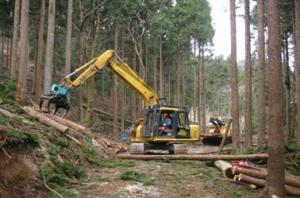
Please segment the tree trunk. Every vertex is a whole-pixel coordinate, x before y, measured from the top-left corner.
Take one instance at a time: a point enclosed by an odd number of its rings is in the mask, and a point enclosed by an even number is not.
[[[68,0],[67,21],[67,30],[66,37],[65,54],[65,75],[69,74],[71,71],[71,61],[72,43],[72,22],[73,4],[73,0]]]
[[[286,92],[285,96],[285,110],[286,124],[285,122],[286,127],[284,128],[286,128],[284,136],[285,143],[287,143],[291,138],[292,133],[291,130],[292,130],[291,127],[292,113],[291,106],[291,84],[290,75],[289,56],[289,45],[288,38],[289,38],[288,34],[285,33],[283,37],[283,43],[284,51],[283,49],[284,55],[283,53],[284,61],[284,66],[285,70],[284,74],[285,74],[284,78],[285,92]]]
[[[255,169],[239,167],[233,167],[232,172],[234,174],[244,174],[257,178],[264,179],[266,178],[268,174],[267,171],[266,171],[259,169]],[[294,176],[288,175],[286,176],[285,177],[285,183],[289,185],[299,187],[300,189],[300,183],[299,176]]]
[[[162,46],[162,39],[160,35],[159,51],[159,55],[160,53],[159,58],[160,56],[159,61],[160,59],[159,64],[159,68],[160,76],[159,74],[160,78],[159,78],[160,80],[160,85],[159,94],[160,96],[158,97],[163,97],[164,95],[164,79],[163,64]]]
[[[40,98],[42,86],[43,72],[43,66],[42,61],[43,57],[44,39],[44,30],[45,12],[45,8],[46,0],[41,0],[40,12],[39,16],[39,20],[38,35],[36,52],[35,69],[35,82],[34,80],[35,101],[38,102]]]
[[[198,44],[199,50],[199,60],[200,64],[199,71],[199,99],[200,115],[199,120],[200,118],[200,129],[202,133],[205,133],[206,129],[206,115],[205,94],[205,75],[204,56],[204,46],[199,41],[199,46]]]
[[[233,149],[235,149],[239,147],[240,141],[240,136],[239,127],[240,129],[239,122],[239,107],[238,84],[237,73],[238,75],[237,66],[237,61],[236,40],[236,15],[235,0],[230,0],[230,15],[231,35],[231,113],[233,121],[232,126],[232,133]]]
[[[125,154],[123,155],[119,155],[118,158],[123,159],[142,160],[196,160],[203,161],[222,160],[256,160],[267,159],[269,155],[265,154],[257,154],[237,155],[218,155],[214,154],[208,155],[194,155],[190,154],[184,155],[137,155]]]
[[[158,88],[157,87],[157,75],[158,77],[157,72],[157,59],[156,55],[154,55],[154,59],[153,72],[153,86],[155,91],[157,92]]]
[[[68,132],[69,128],[66,126],[60,123],[55,121],[44,115],[43,114],[36,111],[31,107],[25,107],[23,108],[26,113],[31,116],[38,119],[39,121],[40,122],[46,125],[54,128],[63,133],[64,133]]]
[[[16,74],[17,66],[17,62],[18,44],[18,40],[19,36],[18,35],[19,31],[19,27],[20,9],[20,0],[15,0],[14,14],[13,31],[12,49],[11,63],[10,70],[10,78],[12,79],[16,79],[16,78],[17,72]]]
[[[281,53],[280,21],[279,14],[279,2],[276,0],[268,0],[268,11],[269,45],[269,93],[272,97],[269,98],[269,120],[270,126],[268,130],[268,139],[269,137],[268,146],[269,159],[268,162],[268,197],[272,197],[272,195],[281,196],[285,195],[284,181],[285,173],[284,166],[285,162],[284,157],[284,150],[283,121],[283,91],[282,76]]]
[[[79,14],[79,27],[80,25],[78,36],[78,65],[83,65],[84,61],[84,26],[83,15],[84,17],[83,5],[82,0],[79,0],[78,2]],[[78,111],[77,112],[77,119],[78,117],[80,121],[83,121],[84,117],[84,114],[82,106],[83,102],[83,86],[81,85],[79,89],[79,92],[77,100]]]
[[[93,115],[94,97],[94,90],[95,88],[94,83],[95,79],[93,75],[90,79],[87,80],[86,89],[87,87],[87,106],[85,118],[85,123],[87,126],[91,126],[93,122]],[[99,34],[98,27],[98,22],[99,24],[98,18],[96,15],[96,13],[94,13],[93,16],[93,22],[91,26],[91,35],[92,39],[91,46],[91,52],[90,57],[93,58],[94,58],[95,54],[97,38],[98,32]],[[93,7],[97,6],[95,0],[93,0]]]
[[[258,145],[261,145],[265,143],[266,125],[266,112],[265,108],[266,104],[265,85],[265,74],[266,76],[265,67],[265,47],[264,26],[264,0],[258,0],[257,12],[258,26],[258,108],[257,112],[258,116]]]
[[[130,95],[131,101],[130,99],[131,106],[130,104],[131,108],[131,114],[133,124],[135,122],[137,117],[136,114],[136,95],[135,91],[131,89],[130,91]],[[136,72],[136,64],[137,62],[136,57],[136,53],[133,52],[133,68]]]
[[[116,74],[113,74],[113,80],[112,95],[112,99],[113,121],[113,133],[116,138],[118,134],[118,98],[118,78]],[[118,51],[118,47],[119,29],[118,24],[115,25],[114,40],[114,50],[117,51]]]
[[[20,27],[21,25],[20,32],[20,54],[19,69],[17,85],[16,94],[16,104],[20,104],[25,102],[25,97],[27,85],[27,75],[29,59],[28,48],[28,42],[29,18],[29,0],[22,0],[21,13],[21,22]]]
[[[55,0],[49,0],[48,15],[48,23],[46,51],[44,79],[44,94],[49,94],[50,88],[52,81],[53,71],[53,67],[54,47],[54,43],[55,23]]]
[[[125,119],[125,107],[124,109],[125,103],[125,96],[124,85],[124,81],[120,81],[119,84],[119,98],[120,104],[119,102],[120,107],[119,108],[120,118],[121,132],[124,132],[125,128],[124,129]],[[121,41],[120,54],[122,59],[126,58],[125,57],[125,43],[124,38],[123,31],[121,31]],[[146,73],[146,79],[147,77],[147,71]]]
[[[296,102],[297,107],[296,122],[296,130],[295,135],[299,148],[300,146],[300,101],[299,103],[300,99],[300,2],[299,0],[295,0],[295,33],[296,47],[295,45],[296,51],[295,57],[296,67],[296,98],[297,104]]]
[[[247,147],[252,145],[252,79],[251,52],[251,48],[250,27],[250,11],[249,7],[250,5],[249,0],[244,0],[245,14],[245,146]]]

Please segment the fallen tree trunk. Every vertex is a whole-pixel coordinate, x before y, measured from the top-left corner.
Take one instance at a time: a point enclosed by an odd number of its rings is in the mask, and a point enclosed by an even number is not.
[[[9,118],[12,118],[17,117],[17,116],[8,111],[4,109],[0,108],[0,113],[5,116]]]
[[[87,129],[86,127],[76,123],[67,119],[60,117],[56,115],[54,115],[48,114],[47,116],[52,119],[59,123],[67,126],[74,129],[79,131],[86,132],[88,131],[88,127]]]
[[[260,187],[264,187],[266,185],[266,181],[263,179],[261,179],[250,176],[243,174],[239,174],[238,179],[238,181],[243,182],[250,184],[253,184]],[[292,186],[286,185],[285,186],[286,192],[291,195],[293,195],[300,196],[300,188]]]
[[[18,115],[12,113],[4,109],[0,108],[0,114],[1,114],[9,118],[12,118],[21,120],[23,123],[33,125],[33,122],[30,121]]]
[[[29,115],[37,119],[42,123],[48,126],[50,126],[54,128],[63,133],[66,133],[69,129],[70,128],[57,122],[44,115],[43,114],[36,111],[31,107],[23,107],[24,111]]]
[[[225,161],[221,160],[218,160],[214,162],[214,164],[218,169],[222,171],[223,175],[226,179],[233,179],[234,177],[234,175],[232,173],[232,165],[229,163]]]
[[[265,179],[267,176],[267,171],[261,170],[253,169],[238,167],[233,167],[232,169],[232,173],[233,175],[238,174],[244,174],[257,178],[261,179]],[[286,175],[285,178],[285,183],[292,186],[299,187],[300,189],[300,177],[290,175]]]
[[[123,159],[143,160],[196,160],[205,161],[224,160],[247,160],[245,159],[252,160],[267,159],[269,155],[265,154],[250,154],[246,155],[119,155],[118,158]]]

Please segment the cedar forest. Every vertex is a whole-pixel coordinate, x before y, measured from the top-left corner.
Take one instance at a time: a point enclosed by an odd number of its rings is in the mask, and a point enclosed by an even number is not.
[[[268,155],[268,161],[263,163],[268,171],[265,190],[259,193],[268,197],[292,194],[285,185],[286,168],[291,164],[298,170],[291,173],[299,176],[300,164],[299,150],[300,142],[300,97],[300,0],[225,0],[228,6],[227,10],[223,15],[229,19],[230,38],[223,38],[231,41],[230,57],[215,56],[213,39],[215,35],[210,0],[58,0],[0,0],[0,77],[0,107],[25,117],[32,122],[23,111],[12,110],[39,104],[40,96],[48,93],[52,83],[58,82],[64,77],[108,49],[114,49],[120,58],[125,62],[162,98],[169,104],[189,107],[190,122],[199,126],[201,132],[206,131],[210,116],[232,118],[231,136],[232,140],[230,155],[239,154],[252,149],[254,155],[256,148],[263,148]],[[70,98],[71,109],[66,118],[114,141],[119,141],[124,132],[143,115],[144,104],[141,96],[113,72],[106,68],[99,71],[78,88],[72,91]],[[57,146],[55,151],[49,146],[51,166],[41,165],[42,176],[38,176],[45,185],[45,191],[59,197],[72,196],[66,190],[60,189],[58,179],[49,176],[49,170],[58,175],[63,175],[65,184],[76,178],[62,169],[60,153],[64,146]],[[108,163],[114,168],[138,166],[142,163],[133,160],[97,159],[91,158],[95,150],[83,149],[83,154],[89,163],[106,167]],[[155,183],[142,173],[128,171],[121,175],[121,180],[130,180],[126,176],[133,174],[131,180],[152,184],[155,188]],[[0,134],[0,157],[13,157],[16,151],[6,145],[10,142]],[[0,131],[18,130],[21,134],[26,124],[23,119],[22,127],[10,120],[4,122],[1,117],[0,122]],[[237,41],[237,28],[236,21],[238,17],[243,19],[245,31],[245,42],[243,47]],[[245,60],[237,61],[237,46],[245,49]],[[6,184],[0,180],[0,197],[6,197]],[[162,193],[157,197],[185,197],[186,194],[171,195]],[[285,158],[287,148],[293,152],[292,162]],[[243,9],[243,16],[237,15],[236,9]],[[72,166],[72,158],[69,165],[79,172],[80,167]],[[200,197],[192,192],[186,197]],[[222,196],[219,194],[207,194],[207,197]],[[94,143],[86,138],[90,149]],[[69,158],[61,153],[64,163]],[[0,163],[0,167],[8,167],[10,163],[5,164]],[[136,197],[156,197],[151,194]],[[105,194],[94,196],[111,197]],[[176,167],[181,165],[178,159]],[[80,185],[80,180],[76,181],[76,185]],[[191,161],[190,167],[196,166]],[[229,198],[233,195],[222,195]],[[85,193],[78,196],[83,198]],[[143,181],[143,177],[150,180]],[[40,135],[44,138],[49,136]]]

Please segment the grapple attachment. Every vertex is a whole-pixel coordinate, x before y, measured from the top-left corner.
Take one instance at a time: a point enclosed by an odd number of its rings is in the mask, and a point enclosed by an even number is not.
[[[51,88],[51,93],[49,94],[43,95],[40,97],[40,101],[39,105],[40,109],[46,108],[46,112],[52,114],[56,114],[62,117],[65,117],[67,114],[70,108],[69,99],[68,101],[69,88],[62,85],[53,84]]]

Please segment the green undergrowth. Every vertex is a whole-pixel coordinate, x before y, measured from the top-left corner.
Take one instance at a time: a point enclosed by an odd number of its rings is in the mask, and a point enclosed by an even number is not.
[[[152,178],[148,176],[147,176],[143,173],[139,173],[139,172],[132,170],[130,170],[125,172],[120,175],[120,179],[126,181],[135,181],[143,183],[145,186],[154,185],[154,178]]]
[[[256,146],[246,147],[240,148],[234,151],[233,150],[233,154],[248,154],[263,153],[267,153],[268,151],[268,147],[265,143],[264,145],[260,145]],[[284,145],[285,153],[289,153],[300,152],[300,147],[299,149],[295,140],[292,140],[290,141]]]
[[[16,83],[12,81],[8,81],[10,82],[1,83],[0,86],[0,97],[2,101],[2,103],[14,103],[15,99],[16,87]]]
[[[128,160],[110,159],[106,159],[102,158],[99,154],[97,154],[93,147],[91,137],[86,137],[85,140],[85,144],[83,148],[83,152],[85,157],[88,162],[94,165],[96,165],[100,167],[114,168],[121,167],[131,167],[135,166],[136,162],[132,160]]]
[[[14,138],[19,142],[26,144],[27,146],[36,147],[40,145],[40,138],[36,133],[24,131],[20,131],[13,128],[9,128],[6,135],[10,138]]]
[[[20,129],[17,129],[12,126],[15,124],[19,124],[19,121],[14,119],[6,118],[8,117],[1,116],[0,119],[0,130],[2,127],[3,131],[8,139],[7,144],[14,142],[15,143],[24,145],[32,147],[36,147],[40,145],[40,141],[41,141],[39,134],[35,132],[24,131]]]

